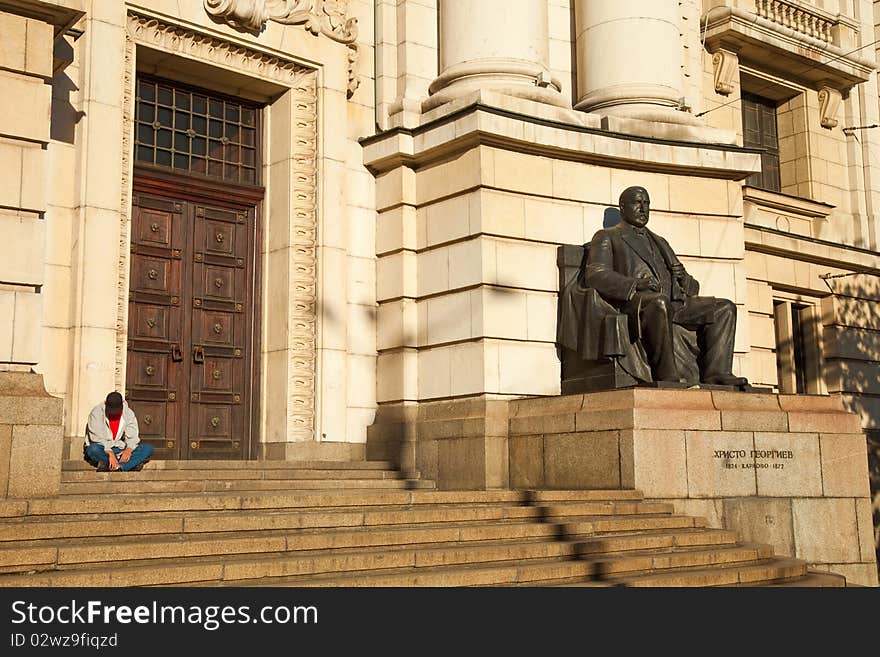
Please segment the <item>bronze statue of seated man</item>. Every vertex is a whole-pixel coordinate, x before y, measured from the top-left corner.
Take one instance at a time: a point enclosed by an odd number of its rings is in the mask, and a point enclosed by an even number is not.
[[[685,269],[665,239],[648,230],[650,197],[643,187],[630,187],[621,194],[619,204],[622,221],[615,226],[598,231],[588,245],[584,245],[584,256],[578,273],[562,289],[557,340],[560,347],[572,351],[585,360],[612,358],[638,383],[665,382],[694,384],[699,383],[741,387],[748,385],[747,379],[732,374],[733,353],[737,308],[730,300],[699,296],[699,284]]]

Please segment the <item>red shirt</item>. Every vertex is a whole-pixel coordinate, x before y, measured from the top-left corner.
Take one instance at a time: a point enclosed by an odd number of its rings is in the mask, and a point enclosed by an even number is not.
[[[113,439],[115,440],[117,436],[118,431],[121,420],[121,415],[115,419],[108,418],[109,425]]]

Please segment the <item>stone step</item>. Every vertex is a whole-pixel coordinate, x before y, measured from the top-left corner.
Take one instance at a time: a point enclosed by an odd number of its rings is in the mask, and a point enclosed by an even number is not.
[[[533,560],[525,562],[503,562],[499,564],[482,564],[460,567],[426,568],[405,568],[369,573],[348,573],[317,577],[293,577],[246,580],[221,585],[256,587],[270,586],[317,587],[422,587],[515,586],[556,585],[573,581],[588,585],[587,578],[592,576],[593,565],[586,562],[566,560]],[[606,584],[593,582],[593,585],[607,586]]]
[[[469,565],[504,561],[515,562],[534,559],[571,559],[575,555],[571,544],[555,541],[518,542],[432,547],[408,547],[380,550],[338,550],[299,555],[295,554],[251,555],[240,557],[188,559],[184,562],[173,558],[118,564],[109,569],[105,563],[54,571],[0,575],[0,587],[28,586],[135,586],[181,584],[201,585],[213,582],[239,586],[241,581],[269,577],[287,577],[295,575],[314,575],[393,568],[414,568]]]
[[[649,550],[657,550],[703,546],[734,545],[738,539],[733,531],[712,529],[685,529],[676,531],[621,533],[594,536],[586,539],[576,539],[578,554],[583,558],[588,558],[598,553]]]
[[[770,547],[737,544],[733,532],[705,529],[705,520],[673,514],[671,505],[644,501],[639,491],[432,491],[377,488],[298,489],[321,479],[273,478],[266,479],[210,478],[203,485],[284,483],[283,490],[248,490],[98,495],[70,495],[51,500],[0,500],[0,572],[0,586],[280,585],[303,586],[658,586],[823,585],[842,585],[842,578],[807,573],[806,564],[795,560],[773,559]],[[96,473],[81,471],[70,485],[146,484],[179,485],[189,479],[113,481],[114,473],[96,482],[85,478]],[[406,483],[388,479],[333,479],[345,482]]]
[[[846,587],[847,585],[845,576],[840,575],[825,573],[808,572],[804,577],[771,582],[755,583],[744,584],[740,586],[796,587]]]
[[[310,530],[296,530],[207,533],[196,535],[173,535],[144,538],[140,536],[119,537],[113,536],[84,539],[63,539],[52,541],[20,541],[4,544],[0,549],[0,572],[66,567],[82,564],[114,562],[117,566],[125,561],[250,554],[265,554],[380,547],[390,549],[405,546],[440,544],[465,544],[496,541],[547,539],[555,536],[555,527],[541,523],[504,522],[494,521],[490,523],[445,524],[410,527],[385,528],[381,526],[344,531]]]
[[[564,536],[572,538],[585,535],[602,534],[617,532],[648,531],[666,529],[699,528],[705,527],[706,523],[705,519],[693,516],[673,515],[632,515],[628,516],[590,516],[566,518],[564,522],[558,523]]]
[[[405,489],[409,487],[409,482],[402,480],[348,479],[284,480],[227,480],[180,481],[125,481],[73,482],[61,483],[60,495],[105,495],[117,492],[150,494],[159,493],[202,493],[234,491],[285,490],[300,490],[389,489]]]
[[[522,585],[528,582],[563,584],[567,578],[604,577],[603,584],[622,586],[667,586],[760,585],[770,581],[774,585],[841,586],[843,577],[822,575],[799,584],[792,579],[807,571],[803,562],[770,559],[771,549],[765,546],[729,546],[709,549],[687,548],[663,553],[641,552],[607,555],[584,561],[569,561],[574,554],[565,543],[527,543],[506,541],[479,546],[401,547],[379,552],[360,550],[315,551],[302,556],[254,554],[250,561],[234,560],[217,562],[215,557],[202,555],[198,565],[187,565],[168,553],[159,561],[118,562],[110,573],[104,564],[92,564],[74,569],[24,575],[0,575],[0,586],[57,586],[174,584],[332,586],[419,586]],[[526,559],[536,560],[537,573]],[[510,567],[500,563],[513,561]]]
[[[538,507],[542,510],[543,516],[549,521],[556,521],[563,518],[574,516],[622,515],[629,514],[671,514],[675,511],[673,505],[668,503],[627,501],[598,501],[594,502],[566,502],[555,504],[542,504]]]
[[[190,534],[218,532],[252,531],[411,525],[434,523],[521,520],[540,520],[538,508],[523,506],[442,506],[433,508],[423,505],[418,507],[371,508],[328,511],[322,509],[295,511],[269,511],[265,510],[244,514],[239,511],[203,512],[196,514],[175,512],[113,515],[109,517],[97,514],[85,516],[34,516],[29,518],[0,521],[0,545],[8,541],[135,535]]]
[[[273,553],[373,547],[394,547],[440,543],[476,543],[483,541],[548,539],[555,537],[555,527],[547,524],[496,520],[490,523],[410,525],[389,529],[382,526],[345,531],[310,530],[270,532],[264,531],[203,533],[195,535],[172,534],[145,539],[141,536],[114,537],[95,537],[87,541],[67,539],[51,542],[22,540],[5,544],[0,550],[0,572],[42,569],[112,561],[117,563],[125,561],[255,553]],[[607,559],[616,559],[617,564],[631,557],[637,565],[623,568],[630,570],[650,570],[652,557],[665,563],[671,550],[707,549],[706,545],[665,546],[651,550],[632,550],[628,553],[614,553],[615,542],[609,542],[602,552],[594,550],[585,552],[581,544],[575,545],[575,552],[583,559],[598,560],[606,558],[603,554],[612,553]],[[742,546],[712,545],[712,549],[730,549]]]
[[[0,517],[7,518],[53,515],[102,514],[117,514],[133,513],[273,509],[318,509],[327,510],[337,508],[406,505],[422,505],[427,508],[434,505],[469,504],[523,504],[525,499],[524,493],[517,491],[457,491],[377,490],[305,490],[198,493],[148,496],[119,493],[112,496],[70,495],[53,498],[22,500],[0,500]]]
[[[249,469],[221,470],[174,469],[170,470],[145,470],[141,472],[97,472],[93,470],[62,471],[62,483],[101,482],[127,483],[153,481],[189,481],[212,480],[234,481],[245,480],[275,480],[279,481],[302,480],[381,479],[398,480],[402,478],[401,473],[393,470],[365,469],[270,469],[263,470]]]
[[[145,464],[143,472],[156,470],[275,470],[323,469],[364,470],[394,470],[392,463],[385,461],[287,461],[253,460],[230,461],[220,460],[150,460]],[[94,471],[94,467],[82,460],[65,460],[62,465],[62,470],[66,472],[77,471]]]
[[[595,575],[601,579],[615,579],[626,573],[635,574],[647,574],[687,568],[706,568],[714,566],[724,566],[754,562],[771,559],[773,555],[772,547],[760,545],[728,545],[730,546],[676,548],[665,551],[635,551],[619,554],[593,555],[588,560],[596,564]]]
[[[601,501],[618,501],[633,500],[640,501],[644,498],[641,491],[629,489],[597,489],[593,490],[532,490],[526,491],[529,501],[534,503],[545,502],[578,502]]]
[[[806,576],[807,566],[805,562],[788,559],[767,559],[759,563],[743,565],[719,566],[712,568],[696,568],[618,578],[608,578],[609,581],[621,586],[644,587],[695,587],[718,586],[763,585],[763,583],[797,579]]]

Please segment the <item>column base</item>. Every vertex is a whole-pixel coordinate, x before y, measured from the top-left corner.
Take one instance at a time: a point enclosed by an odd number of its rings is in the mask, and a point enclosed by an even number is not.
[[[30,372],[0,372],[0,498],[27,498],[50,497],[58,495],[60,488],[63,445],[63,400],[49,396],[45,389],[42,375]]]
[[[569,107],[568,102],[561,94],[561,83],[552,77],[548,70],[536,64],[517,60],[492,59],[467,62],[453,66],[442,73],[429,87],[430,97],[422,102],[422,111],[427,112],[435,108],[479,90],[490,90],[506,95],[561,107]]]
[[[389,116],[389,128],[394,128],[398,127],[411,128],[417,127],[420,123],[422,110],[422,99],[408,98],[404,97],[397,100],[389,106],[388,114]]]
[[[690,113],[673,107],[647,103],[631,103],[633,104],[611,106],[592,111],[601,115],[623,119],[629,119],[674,124],[697,127],[706,127],[703,122]]]
[[[736,145],[737,141],[736,133],[732,130],[727,130],[706,126],[698,122],[692,123],[661,119],[680,119],[679,114],[693,119],[693,116],[684,112],[672,110],[664,110],[657,110],[656,118],[647,119],[615,115],[605,115],[601,117],[601,123],[602,129],[612,132],[672,141],[732,145]]]

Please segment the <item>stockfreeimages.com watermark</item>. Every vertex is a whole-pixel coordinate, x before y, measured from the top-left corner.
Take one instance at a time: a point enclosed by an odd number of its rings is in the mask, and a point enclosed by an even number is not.
[[[153,600],[151,604],[134,605],[111,605],[98,600],[79,602],[75,600],[61,604],[36,604],[18,600],[11,604],[13,626],[27,624],[31,626],[47,625],[90,624],[102,623],[106,625],[153,624],[191,625],[199,626],[208,631],[214,631],[225,625],[256,624],[318,624],[318,608],[312,605],[308,606],[267,605],[254,610],[250,605],[166,605]]]

